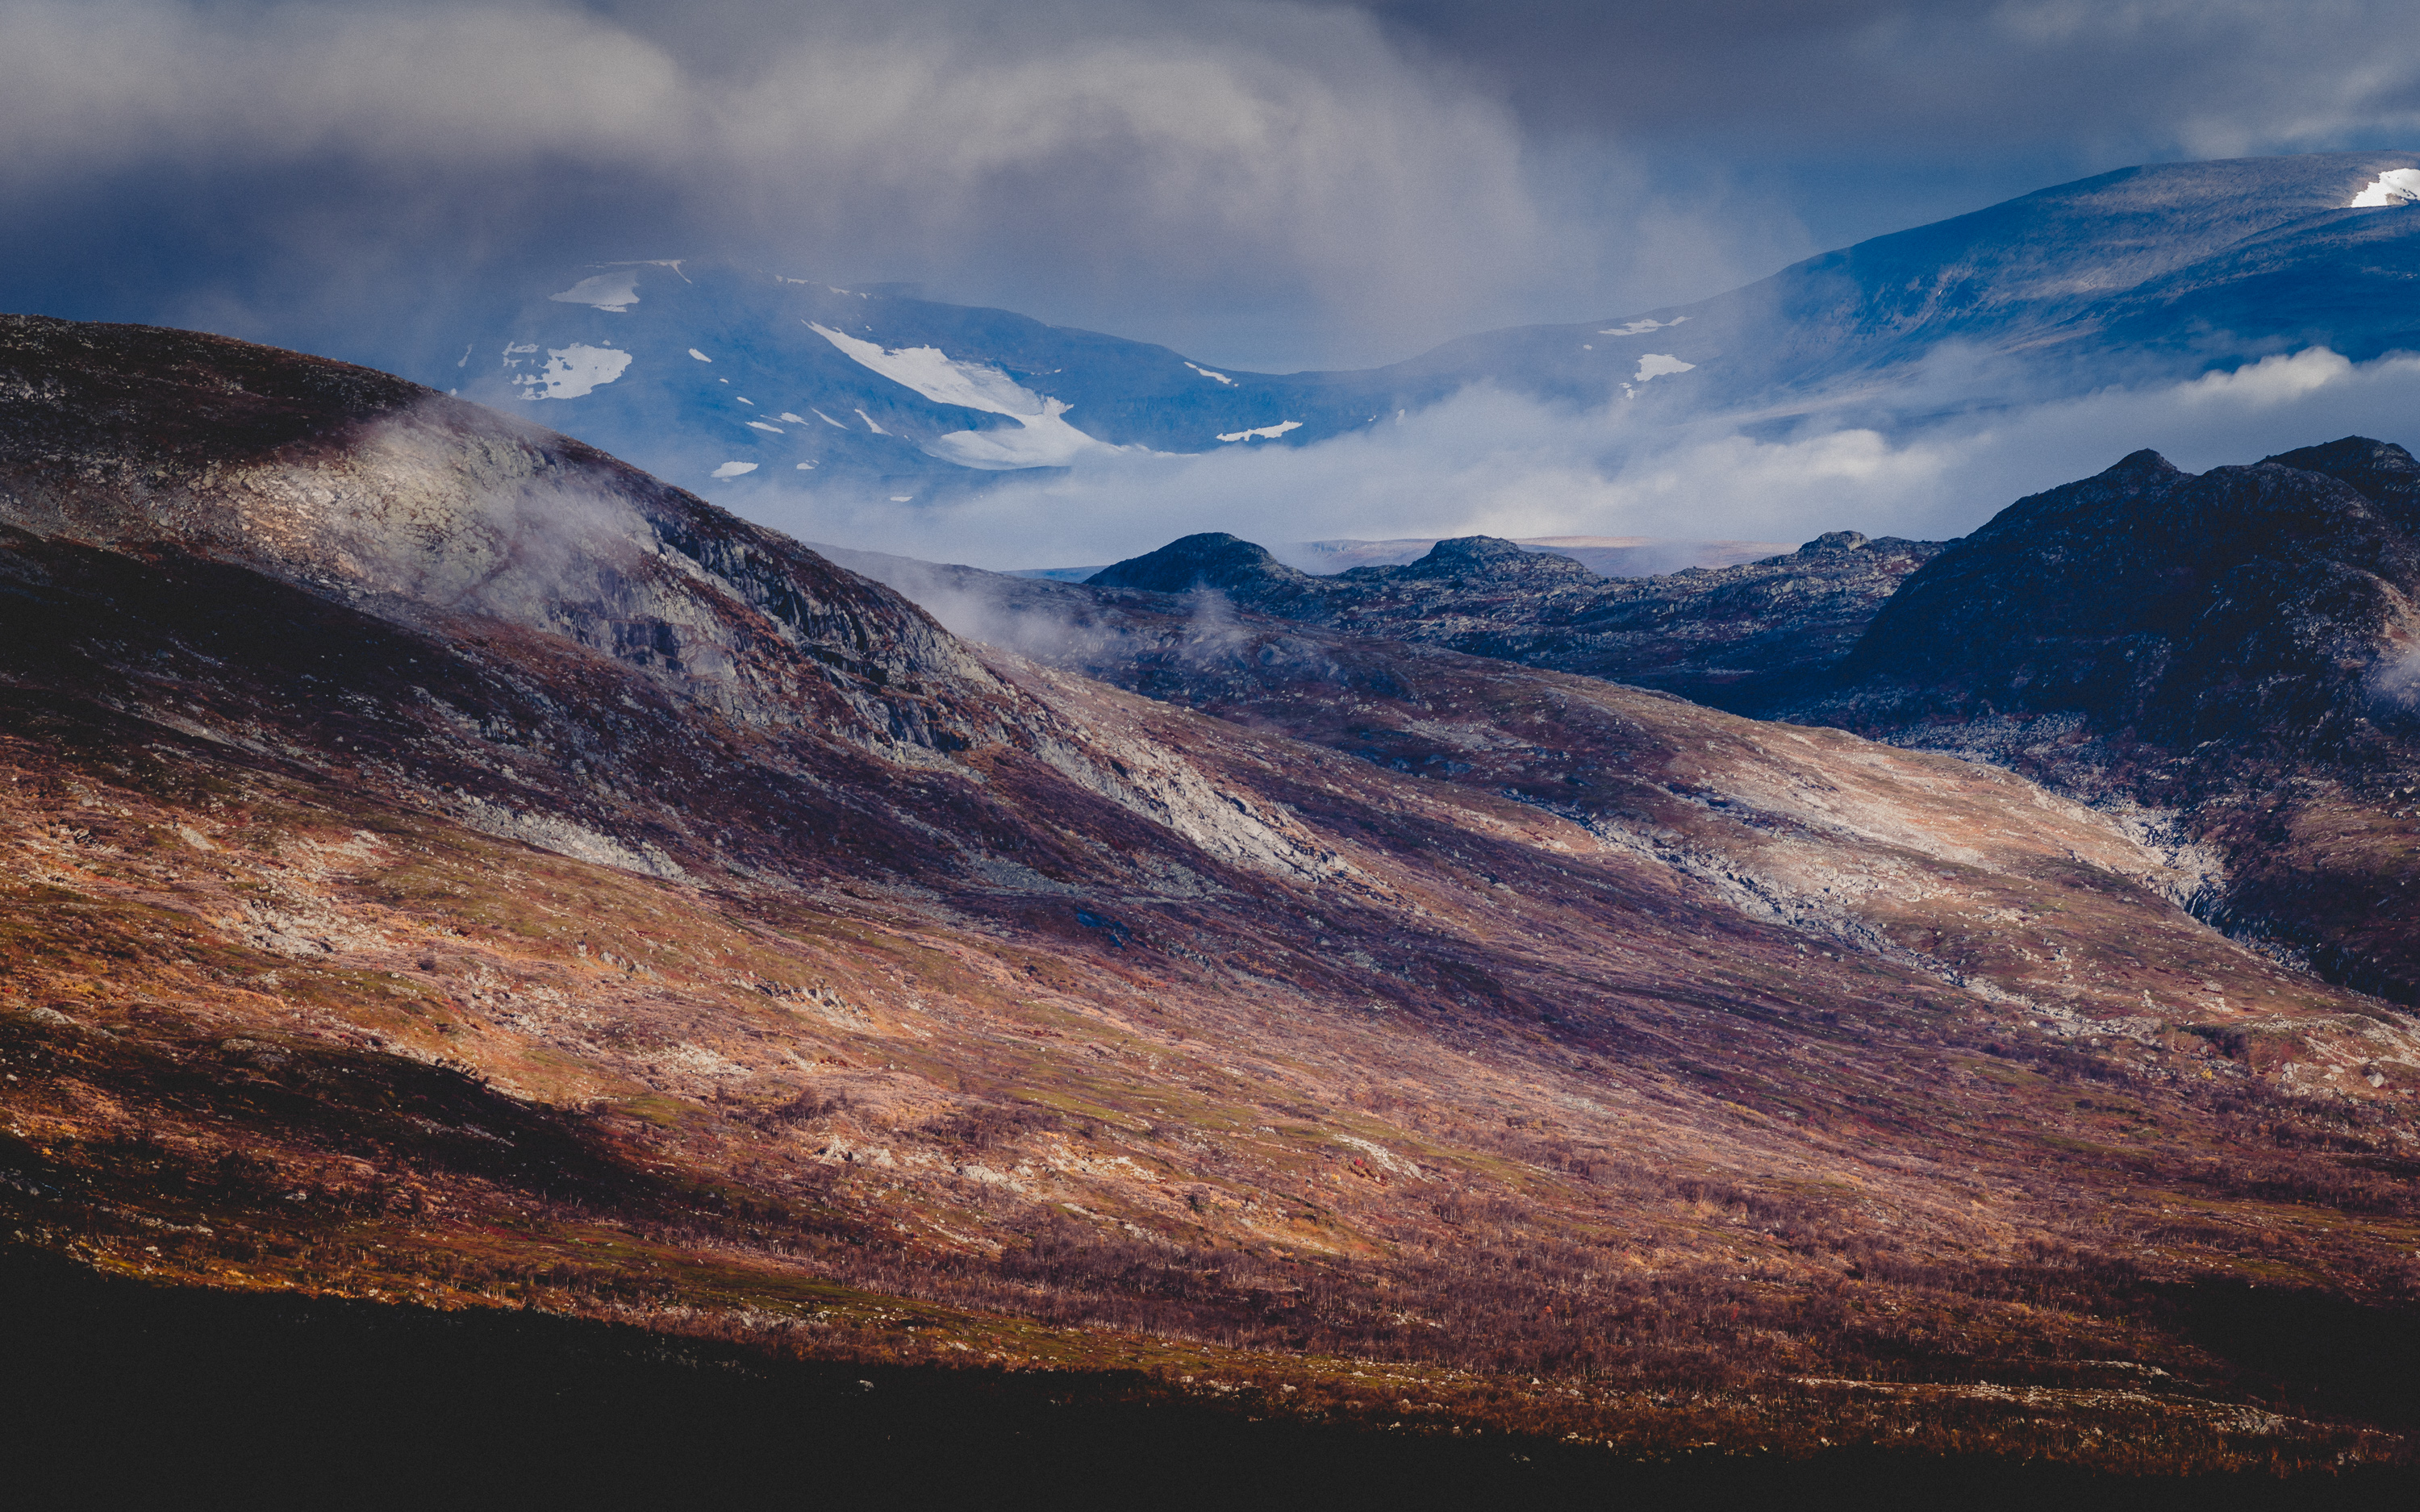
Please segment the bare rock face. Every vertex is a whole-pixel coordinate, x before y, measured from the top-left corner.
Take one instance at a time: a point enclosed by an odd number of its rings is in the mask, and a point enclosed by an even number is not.
[[[482,620],[565,637],[654,673],[741,723],[780,727],[806,720],[898,754],[959,748],[985,734],[982,704],[998,685],[915,607],[798,547],[570,440],[380,373],[197,333],[0,316],[0,521],[39,537],[177,553],[242,566],[401,624],[447,631]]]

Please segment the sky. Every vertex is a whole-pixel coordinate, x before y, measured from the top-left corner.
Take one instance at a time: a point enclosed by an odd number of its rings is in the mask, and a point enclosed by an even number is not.
[[[1473,329],[1620,314],[1720,292],[1814,251],[1978,208],[2040,186],[2145,161],[2420,143],[2420,9],[2399,5],[2096,0],[1644,4],[1578,0],[1386,0],[1358,4],[693,0],[227,3],[224,0],[0,0],[0,262],[10,309],[184,324],[389,363],[508,282],[613,258],[725,255],[842,283],[914,282],[929,295],[1170,344],[1205,361],[1266,371],[1378,364]]]
[[[1477,329],[1625,314],[1716,294],[1813,253],[2125,164],[2223,156],[2420,146],[2420,7],[2346,0],[2287,7],[2224,0],[1709,0],[1687,6],[1612,0],[0,0],[0,308],[196,327],[411,372],[467,323],[502,322],[537,282],[602,260],[717,256],[844,284],[911,283],[926,295],[1167,344],[1212,364],[1268,371],[1382,364]],[[1621,534],[1701,515],[1706,533],[1782,536],[1863,498],[1875,524],[1944,520],[1940,501],[2013,486],[2024,469],[1968,475],[1941,461],[1900,507],[1860,481],[1754,529],[1753,508],[1686,507],[1696,473],[1613,475],[1545,440],[1512,462],[1499,440],[1532,421],[1496,414],[1490,444],[1395,459],[1413,477],[1472,480],[1419,525],[1532,520]],[[1296,533],[1416,533],[1335,501],[1353,460],[1331,452],[1262,497],[1329,501]],[[1750,442],[1678,437],[1654,455],[1735,470]],[[1149,513],[1177,524],[1212,517],[1182,507],[1194,471]]]

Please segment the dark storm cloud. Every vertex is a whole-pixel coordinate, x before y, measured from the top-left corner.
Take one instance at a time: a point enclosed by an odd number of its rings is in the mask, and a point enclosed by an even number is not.
[[[257,266],[319,266],[318,301],[418,287],[427,264],[735,253],[830,276],[926,279],[947,295],[1031,301],[1109,326],[1138,311],[1264,310],[1345,343],[1444,336],[1495,287],[1535,278],[1549,239],[1525,182],[1517,128],[1502,105],[1404,59],[1365,16],[1253,4],[1191,6],[1166,15],[1109,6],[785,6],[731,3],[612,10],[507,3],[401,8],[324,3],[262,7],[135,0],[123,5],[18,4],[0,13],[0,123],[13,149],[0,166],[20,268],[58,245],[53,275],[73,284],[103,238],[189,250],[197,280],[236,314],[264,301]]]
[[[9,306],[198,324],[392,363],[474,311],[592,259],[724,255],[838,280],[922,280],[935,294],[1156,339],[1236,366],[1374,363],[1488,324],[1621,313],[1717,291],[1826,243],[1966,209],[2051,180],[2152,159],[2391,143],[2413,137],[2420,20],[2391,5],[1723,3],[647,3],[238,4],[188,0],[0,0],[0,253]]]
[[[1489,80],[1535,127],[1669,140],[1713,134],[1790,155],[1851,147],[1912,158],[1944,151],[2005,150],[2014,143],[2105,146],[2210,156],[2335,144],[2349,132],[2409,131],[2420,110],[2420,71],[2411,60],[2420,23],[2409,6],[2366,2],[2281,6],[2227,0],[1716,0],[1688,6],[1514,0],[1476,7],[1455,0],[1375,0],[1370,8],[1392,32]]]

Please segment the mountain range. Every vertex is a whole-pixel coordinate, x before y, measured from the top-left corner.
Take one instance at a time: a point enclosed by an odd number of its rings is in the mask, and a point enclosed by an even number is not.
[[[504,329],[465,332],[460,352],[421,362],[429,380],[585,439],[669,480],[741,504],[768,487],[837,488],[910,505],[1010,475],[1107,455],[1305,445],[1398,422],[1474,386],[1585,409],[1616,407],[1656,424],[1716,416],[1754,429],[1807,421],[1879,426],[2141,382],[2172,380],[2317,346],[2359,361],[2420,345],[2409,306],[2420,223],[2407,213],[2420,156],[2373,152],[2143,166],[2102,175],[1801,261],[1758,283],[1701,301],[1596,319],[1471,334],[1391,366],[1351,372],[1254,373],[1194,360],[1162,347],[924,299],[894,286],[841,287],[783,273],[686,259],[569,270]]]
[[[1313,578],[1233,537],[1193,537],[1074,584],[804,547],[529,420],[360,368],[185,332],[0,319],[0,1233],[112,1283],[415,1310],[518,1307],[914,1381],[1069,1381],[1067,1403],[1163,1404],[1245,1426],[1478,1443],[1499,1470],[1706,1455],[2074,1466],[2102,1474],[2345,1473],[2410,1460],[2420,1049],[2400,884],[2419,783],[2398,702],[2415,572],[2408,455],[2360,438],[2193,477],[2140,454],[1945,545],[1833,534],[1760,561],[1627,582],[1486,537],[1441,541],[1417,561]]]

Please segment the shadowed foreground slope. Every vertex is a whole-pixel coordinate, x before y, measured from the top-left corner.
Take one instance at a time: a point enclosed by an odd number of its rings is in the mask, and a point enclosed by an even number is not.
[[[892,591],[557,438],[335,365],[195,336],[10,322],[0,571],[0,1231],[97,1269],[211,1288],[576,1313],[820,1359],[998,1372],[1115,1371],[1125,1391],[1407,1434],[1542,1436],[1630,1458],[1709,1444],[1793,1458],[1841,1445],[2038,1458],[2117,1472],[2315,1470],[2400,1459],[2419,1405],[2375,1360],[2402,1353],[2420,1226],[2409,1191],[2420,1041],[2404,1019],[2235,946],[2185,914],[2196,863],[2008,774],[1824,731],[1772,726],[1584,677],[1219,611],[1181,596],[963,578],[1050,660],[957,640]],[[274,419],[188,433],[149,418],[204,403]]]

